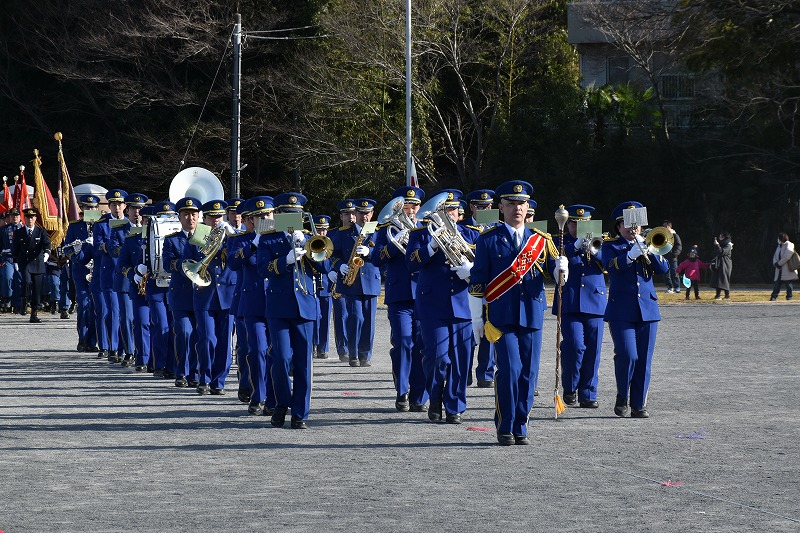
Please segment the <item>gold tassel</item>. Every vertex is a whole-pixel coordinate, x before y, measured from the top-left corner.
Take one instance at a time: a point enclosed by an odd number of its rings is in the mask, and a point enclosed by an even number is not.
[[[564,412],[566,410],[566,406],[562,400],[562,399],[560,395],[557,390],[555,393],[554,399],[556,411],[557,416]]]
[[[484,332],[485,336],[491,343],[495,343],[502,337],[503,333],[487,320],[484,327]]]

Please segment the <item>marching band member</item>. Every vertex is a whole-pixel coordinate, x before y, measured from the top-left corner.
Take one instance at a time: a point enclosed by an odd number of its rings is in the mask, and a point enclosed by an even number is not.
[[[660,314],[657,303],[658,299],[653,280],[654,274],[663,275],[669,268],[669,263],[662,256],[649,253],[644,245],[639,226],[625,227],[623,213],[625,209],[643,207],[640,202],[628,201],[620,204],[613,211],[611,217],[615,224],[617,238],[603,244],[601,254],[603,265],[609,276],[609,294],[604,319],[608,323],[614,346],[614,361],[617,389],[617,395],[614,411],[617,416],[624,417],[630,412],[632,418],[649,418],[646,407],[652,360]]]
[[[241,279],[241,294],[237,314],[243,318],[246,329],[245,336],[248,345],[246,350],[247,360],[239,360],[240,369],[243,373],[249,390],[248,411],[251,415],[271,414],[276,404],[270,374],[272,359],[269,349],[269,336],[265,314],[267,281],[258,273],[257,260],[257,247],[262,236],[256,232],[257,219],[272,219],[274,209],[273,198],[269,196],[260,196],[249,199],[241,206],[243,220],[247,233],[228,239],[228,267],[237,272],[237,279]]]
[[[162,287],[157,284],[156,277],[157,273],[153,271],[155,258],[149,256],[149,249],[144,262],[137,264],[133,278],[134,283],[139,285],[143,276],[147,275],[145,295],[149,309],[150,322],[151,358],[147,365],[146,370],[159,373],[160,377],[175,376],[177,364],[175,351],[176,339],[173,335],[173,316],[168,304],[171,282],[169,286]],[[155,217],[171,216],[176,215],[176,206],[172,202],[166,201],[153,203],[152,207]],[[162,243],[162,251],[161,266],[165,272],[169,270],[169,263],[164,255],[165,239]],[[185,387],[189,386],[184,373],[176,379],[176,385]],[[153,226],[158,223],[151,219],[148,231],[153,232]],[[170,254],[175,255],[174,244]]]
[[[47,231],[35,224],[40,212],[35,208],[28,208],[24,210],[25,220],[25,225],[14,231],[12,251],[14,259],[14,270],[22,275],[22,314],[26,313],[26,300],[30,295],[31,312],[30,323],[40,323],[42,319],[38,318],[38,308],[41,301],[42,278],[46,270],[46,264],[51,252],[51,242]]]
[[[124,359],[122,363],[124,367],[135,366],[136,372],[144,372],[150,364],[151,354],[151,326],[150,309],[146,294],[146,284],[144,293],[138,287],[143,278],[137,274],[136,265],[142,264],[146,251],[146,235],[144,231],[136,232],[131,230],[126,236],[119,253],[119,260],[117,266],[117,271],[127,278],[128,292],[133,312],[133,340],[135,348],[135,360]],[[133,207],[143,200],[134,198],[129,195],[126,199],[129,211],[128,216],[132,223],[132,227],[141,227],[146,231],[149,221],[148,216],[152,214],[152,206],[144,206],[140,209]],[[141,222],[139,226],[133,225],[137,219]]]
[[[550,236],[524,227],[525,214],[529,207],[528,200],[533,191],[532,185],[524,181],[515,180],[501,184],[496,190],[504,223],[484,233],[478,238],[470,281],[470,307],[475,338],[484,336],[484,320],[494,342],[496,359],[495,391],[496,401],[495,421],[498,441],[500,445],[531,444],[527,434],[528,415],[533,405],[535,385],[539,367],[544,309],[546,305],[543,279],[546,272],[562,271],[566,280],[568,268],[566,258],[558,257]],[[487,303],[484,316],[484,298]]]
[[[5,265],[3,268],[6,275],[4,278],[4,287],[3,292],[6,296],[5,305],[4,309],[23,314],[22,301],[22,277],[20,272],[14,269],[13,248],[13,232],[23,226],[20,216],[20,212],[18,208],[13,208],[6,212],[6,223],[0,232],[0,242],[2,246],[0,254]]]
[[[409,229],[401,229],[392,239],[389,234],[389,227],[395,227],[391,221],[379,228],[375,238],[375,246],[372,253],[372,262],[379,268],[386,266],[385,295],[384,301],[388,308],[387,313],[391,330],[390,337],[391,346],[389,351],[396,394],[395,406],[398,411],[423,412],[427,410],[426,404],[428,396],[425,386],[425,377],[422,358],[422,342],[419,321],[414,312],[414,294],[416,290],[417,274],[410,271],[405,260],[405,250],[399,242],[408,234]],[[392,194],[392,198],[403,197],[403,213],[417,226],[416,214],[426,194],[420,189],[411,185],[396,190]]]
[[[330,319],[331,311],[330,279],[326,276],[321,276],[321,290],[319,290],[317,295],[320,303],[320,315],[315,324],[314,337],[314,356],[319,359],[328,359]],[[330,217],[326,215],[315,215],[315,225],[319,234],[323,236],[327,236],[330,225]]]
[[[349,362],[351,367],[371,367],[372,347],[374,336],[374,326],[377,307],[377,297],[380,293],[381,287],[380,272],[370,259],[371,253],[372,235],[368,236],[358,245],[359,236],[364,224],[371,219],[376,201],[363,198],[355,201],[355,224],[347,228],[341,228],[336,234],[333,256],[337,258],[339,278],[337,284],[337,290],[345,300],[346,312],[346,334],[348,346]],[[360,256],[364,261],[351,286],[343,282],[351,267],[348,263],[353,254]]]
[[[427,228],[424,227],[410,232],[406,255],[407,264],[411,272],[418,272],[415,313],[421,325],[426,386],[430,399],[428,416],[431,421],[440,421],[443,416],[442,407],[446,413],[445,419],[447,423],[460,424],[466,407],[467,372],[473,344],[467,291],[469,274],[472,264],[468,261],[458,265],[448,265],[445,256]],[[455,225],[461,192],[455,189],[447,189],[448,196],[444,204],[447,215]],[[455,228],[468,244],[473,244],[478,236],[478,232],[457,224]],[[443,226],[435,230],[440,236],[447,228]]]
[[[341,223],[340,227],[328,231],[328,236],[334,244],[334,254],[330,260],[331,270],[328,275],[330,282],[329,286],[331,294],[335,344],[340,362],[349,362],[348,344],[346,328],[347,312],[345,300],[339,292],[338,271],[343,259],[336,252],[337,243],[340,239],[340,233],[349,233],[355,222],[355,204],[353,199],[345,199],[337,205]]]
[[[237,396],[240,402],[250,404],[252,391],[251,387],[250,372],[247,366],[249,359],[249,344],[244,316],[239,313],[243,285],[242,264],[234,258],[234,253],[253,237],[253,229],[242,221],[246,218],[245,207],[246,202],[239,198],[234,198],[225,202],[233,202],[234,207],[229,203],[226,210],[228,222],[237,233],[228,238],[225,244],[228,268],[236,273],[236,283],[231,304],[230,313],[233,317],[233,329],[236,339],[235,348],[238,377],[239,382]]]
[[[327,275],[328,261],[317,262],[307,257],[303,246],[304,236],[295,229],[295,236],[281,230],[260,236],[257,253],[257,267],[260,275],[268,279],[265,313],[268,325],[273,362],[271,372],[276,399],[276,405],[271,418],[271,424],[275,427],[283,427],[288,410],[291,406],[291,427],[295,429],[306,429],[311,397],[311,361],[314,323],[317,319],[319,305],[314,293],[314,274]],[[280,212],[302,212],[306,199],[301,193],[287,192],[275,196],[274,203]],[[289,374],[291,365],[293,372],[293,379]]]
[[[236,279],[236,274],[226,267],[226,251],[223,247],[211,260],[206,270],[211,282],[206,286],[200,286],[194,283],[193,302],[197,331],[198,386],[196,390],[199,395],[222,395],[231,364],[231,341],[233,318],[230,311]],[[204,224],[213,228],[222,228],[229,235],[233,235],[235,231],[228,223],[223,221],[226,205],[223,200],[211,200],[201,206]],[[185,261],[201,261],[205,259],[197,246],[188,241],[181,257],[181,265]]]
[[[185,197],[178,201],[175,206],[182,229],[164,239],[162,254],[163,264],[170,274],[170,281],[167,304],[172,316],[176,365],[174,373],[169,370],[170,360],[165,361],[165,368],[155,367],[154,377],[174,378],[176,387],[198,387],[197,352],[197,330],[193,299],[193,284],[184,274],[182,268],[182,256],[189,239],[197,227],[199,217],[200,201],[192,197]]]
[[[477,365],[475,369],[477,384],[478,388],[491,388],[494,384],[495,365],[494,346],[483,336],[478,344]],[[495,224],[485,228],[476,221],[476,211],[492,209],[494,191],[489,189],[480,189],[468,193],[466,197],[469,203],[470,216],[461,223],[479,231],[484,231]],[[469,368],[469,375],[468,384],[471,384],[472,372],[472,359],[471,357]]]
[[[135,344],[133,327],[134,321],[134,309],[131,294],[130,278],[119,267],[119,261],[125,241],[133,227],[142,227],[142,218],[140,212],[148,200],[146,196],[140,193],[132,193],[125,197],[125,213],[128,223],[118,228],[111,228],[111,232],[106,249],[114,261],[113,290],[117,296],[120,313],[120,333],[125,349],[125,354],[121,361],[123,367],[135,366]],[[144,297],[137,302],[142,306],[146,303]]]
[[[590,221],[594,207],[581,204],[566,206],[569,217],[566,225],[567,231],[564,236],[564,252],[569,262],[570,275],[562,288],[561,306],[563,339],[561,345],[562,382],[564,389],[564,403],[569,406],[579,405],[583,408],[597,408],[598,375],[604,326],[603,321],[607,300],[604,273],[601,261],[596,255],[597,251],[589,248],[589,242],[583,237],[577,235],[578,221]],[[551,313],[557,316],[559,294],[556,290]],[[560,249],[560,236],[555,241],[556,247]]]
[[[95,301],[95,311],[99,311],[101,327],[107,332],[108,344],[107,360],[111,363],[122,362],[120,351],[120,317],[119,300],[114,290],[113,280],[116,261],[110,254],[109,242],[112,232],[110,220],[123,220],[125,207],[124,199],[128,194],[120,189],[114,189],[107,192],[105,196],[108,203],[109,213],[98,221],[93,227],[94,243],[94,250],[93,257],[95,264],[93,271],[93,279],[97,275],[102,298],[100,307]]]

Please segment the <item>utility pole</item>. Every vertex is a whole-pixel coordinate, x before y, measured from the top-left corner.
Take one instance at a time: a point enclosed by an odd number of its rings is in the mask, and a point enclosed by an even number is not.
[[[231,142],[231,187],[230,192],[232,198],[240,197],[240,155],[241,143],[240,139],[241,127],[241,53],[242,32],[241,14],[237,13],[235,16],[235,22],[233,34],[233,52],[234,56],[233,67],[233,92]]]

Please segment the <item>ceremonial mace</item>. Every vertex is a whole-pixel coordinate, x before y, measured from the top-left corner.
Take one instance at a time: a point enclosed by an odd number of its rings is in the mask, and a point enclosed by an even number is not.
[[[563,272],[559,270],[557,285],[558,298],[557,315],[556,357],[555,374],[554,400],[555,406],[555,414],[554,418],[558,420],[558,415],[562,413],[566,408],[559,393],[560,383],[561,351],[562,300],[562,294]],[[564,256],[564,227],[569,217],[569,214],[562,203],[555,213],[555,218],[559,228],[560,241],[559,250],[560,256]]]

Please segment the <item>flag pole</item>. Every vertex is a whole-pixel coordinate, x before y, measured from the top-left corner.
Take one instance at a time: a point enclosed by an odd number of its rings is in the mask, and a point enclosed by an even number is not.
[[[411,0],[406,0],[406,47],[405,51],[406,67],[406,163],[406,185],[412,185],[412,166],[413,164],[411,146],[411,74]]]

